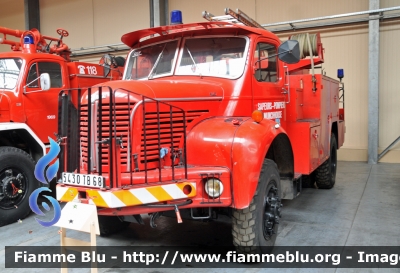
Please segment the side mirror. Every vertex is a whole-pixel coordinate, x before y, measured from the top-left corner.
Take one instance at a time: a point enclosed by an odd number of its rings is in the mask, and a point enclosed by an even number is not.
[[[100,59],[99,64],[101,66],[103,66],[104,75],[102,76],[107,77],[109,74],[111,69],[112,61],[112,56],[110,54],[106,54]]]
[[[299,62],[300,58],[300,55],[299,44],[297,40],[288,40],[279,46],[278,51],[278,56],[280,60],[288,64],[293,64]]]
[[[51,86],[51,82],[50,77],[48,73],[42,73],[40,76],[40,85],[42,90],[45,91],[49,90]]]
[[[28,93],[33,93],[38,92],[45,91],[49,90],[51,86],[51,82],[50,77],[48,73],[42,73],[39,77],[35,79],[23,87],[24,91],[22,92],[25,94],[27,94],[26,89],[26,87],[29,87],[32,83],[37,81],[39,78],[40,82],[41,90],[36,91],[32,91]]]

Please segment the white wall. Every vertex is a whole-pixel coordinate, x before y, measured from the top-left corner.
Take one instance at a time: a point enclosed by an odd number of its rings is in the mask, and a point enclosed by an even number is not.
[[[4,27],[6,28],[13,29],[24,30],[25,25],[24,16],[24,0],[0,0],[0,27]],[[0,45],[0,52],[5,52],[10,51],[10,45]],[[7,39],[16,41],[20,41],[20,39],[17,39],[11,36],[7,36]],[[3,34],[0,34],[0,37],[3,38]]]

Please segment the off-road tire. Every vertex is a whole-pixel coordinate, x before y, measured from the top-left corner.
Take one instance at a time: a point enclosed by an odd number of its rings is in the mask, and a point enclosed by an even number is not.
[[[280,178],[278,170],[274,161],[265,158],[263,163],[256,191],[248,208],[242,209],[234,209],[232,217],[232,227],[233,243],[239,253],[245,253],[258,254],[270,252],[275,243],[279,222],[281,207],[281,201],[280,197],[281,193]],[[267,197],[269,198],[267,203]]]
[[[31,211],[29,204],[29,198],[32,192],[39,187],[40,184],[35,177],[34,174],[35,163],[31,156],[25,152],[15,147],[0,147],[0,226],[2,226],[16,222],[20,219],[23,219],[29,215]],[[17,179],[18,174],[21,174],[23,178]]]
[[[130,223],[128,222],[122,221],[119,217],[115,216],[105,216],[99,215],[98,217],[100,233],[100,236],[106,237],[124,230],[128,227]]]
[[[328,159],[322,165],[317,168],[315,172],[316,174],[316,184],[319,189],[330,189],[334,186],[336,177],[337,161],[337,146],[336,139],[334,134],[331,135],[330,150],[330,155]]]

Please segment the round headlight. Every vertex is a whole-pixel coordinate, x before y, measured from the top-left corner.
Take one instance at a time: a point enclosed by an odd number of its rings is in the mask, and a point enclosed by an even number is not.
[[[220,180],[213,178],[211,178],[207,180],[205,184],[205,190],[208,195],[213,198],[219,197],[222,193],[224,188],[222,183]]]

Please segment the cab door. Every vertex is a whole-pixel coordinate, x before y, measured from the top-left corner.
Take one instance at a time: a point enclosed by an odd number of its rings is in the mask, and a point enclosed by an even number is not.
[[[259,110],[263,112],[265,120],[266,119],[274,120],[279,123],[283,119],[285,119],[285,108],[286,104],[285,100],[285,96],[282,89],[283,85],[283,70],[278,59],[277,52],[278,54],[278,42],[273,40],[263,39],[259,39],[253,50],[253,60],[251,64],[253,67],[253,74],[252,81],[254,101],[254,110]]]
[[[55,134],[58,130],[58,93],[64,88],[68,88],[66,65],[62,61],[40,60],[34,60],[28,66],[28,73],[25,80],[25,85],[23,98],[27,124],[39,137],[45,144],[49,143],[48,137],[55,139]],[[48,73],[51,81],[51,86],[49,90],[43,92],[39,78],[42,73]]]

